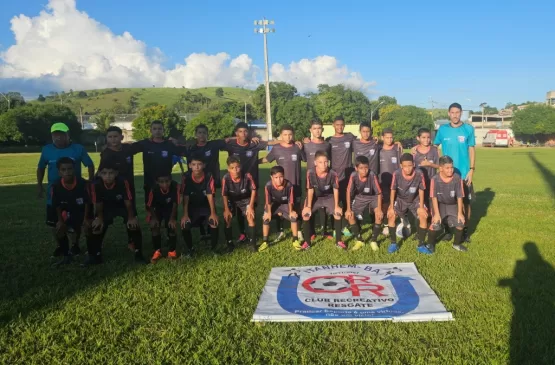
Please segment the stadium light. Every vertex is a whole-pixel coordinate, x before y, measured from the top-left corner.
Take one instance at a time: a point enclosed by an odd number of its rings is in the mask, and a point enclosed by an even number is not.
[[[268,136],[268,140],[272,140],[273,138],[272,130],[271,107],[269,81],[268,50],[267,47],[267,33],[275,33],[275,28],[268,28],[267,25],[273,25],[276,23],[272,20],[267,20],[265,17],[261,20],[255,20],[254,23],[255,24],[263,27],[253,29],[255,33],[263,34],[264,44],[265,73],[265,83],[266,105],[266,119]]]

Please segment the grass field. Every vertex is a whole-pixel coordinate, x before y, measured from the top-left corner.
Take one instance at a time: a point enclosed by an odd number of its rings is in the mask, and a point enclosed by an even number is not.
[[[156,265],[135,266],[127,249],[124,229],[118,227],[110,229],[105,245],[106,264],[85,271],[76,264],[62,269],[52,269],[48,258],[54,246],[44,220],[44,203],[35,198],[34,178],[37,154],[0,155],[0,221],[2,225],[0,244],[0,364],[77,364],[81,363],[164,364],[461,364],[555,364],[555,271],[554,218],[555,194],[555,151],[544,149],[478,149],[475,182],[477,196],[472,223],[476,228],[468,253],[455,252],[448,244],[439,244],[436,254],[430,257],[416,254],[415,241],[409,240],[396,255],[388,255],[384,244],[378,254],[367,248],[356,253],[336,251],[331,242],[319,244],[308,252],[294,252],[288,240],[260,254],[251,254],[242,246],[231,255],[214,257],[205,249],[192,261],[168,262],[164,260]],[[331,264],[382,263],[413,262],[455,318],[454,322],[402,323],[379,322],[271,323],[260,326],[249,322],[271,267]],[[150,254],[150,238],[145,226],[145,246]],[[269,165],[264,165],[262,176],[263,182],[267,177]]]

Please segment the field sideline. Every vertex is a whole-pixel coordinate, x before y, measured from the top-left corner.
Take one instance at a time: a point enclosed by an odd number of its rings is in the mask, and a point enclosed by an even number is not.
[[[410,239],[397,254],[387,255],[387,241],[380,235],[381,250],[374,254],[368,246],[355,253],[336,250],[332,242],[318,241],[308,252],[295,252],[288,239],[260,254],[250,254],[243,245],[231,255],[214,257],[205,247],[192,261],[162,262],[155,265],[135,266],[126,245],[126,236],[122,226],[110,228],[105,244],[106,265],[84,271],[76,264],[60,269],[51,269],[49,257],[55,245],[44,222],[44,202],[36,199],[35,173],[38,154],[0,154],[0,238],[0,364],[159,363],[244,364],[555,364],[555,244],[554,208],[555,204],[555,150],[530,148],[526,149],[478,149],[475,179],[477,201],[473,207],[472,242],[467,253],[456,252],[447,244],[439,244],[435,256],[417,255],[414,240]],[[273,323],[258,326],[250,322],[271,267],[341,264],[384,263],[388,262],[413,262],[455,318],[453,322],[401,323],[375,322]],[[150,236],[144,221],[144,209],[140,208],[146,255],[152,254]],[[268,180],[269,165],[261,165],[261,184]],[[370,233],[367,225],[363,236],[368,240]],[[138,157],[135,170],[143,171]],[[137,201],[142,202],[142,192],[139,188]],[[137,186],[141,186],[142,177],[137,176]],[[178,250],[182,249],[183,242],[180,236]],[[98,153],[92,157],[98,163]],[[220,158],[224,169],[224,154]]]

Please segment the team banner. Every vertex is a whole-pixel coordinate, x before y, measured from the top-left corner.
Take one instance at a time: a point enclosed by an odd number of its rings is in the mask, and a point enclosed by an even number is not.
[[[399,263],[393,264],[326,265],[318,266],[272,268],[252,320],[256,322],[269,321],[350,321],[365,320],[420,321],[440,321],[453,320],[452,314],[448,312],[434,292],[420,274],[413,263]]]

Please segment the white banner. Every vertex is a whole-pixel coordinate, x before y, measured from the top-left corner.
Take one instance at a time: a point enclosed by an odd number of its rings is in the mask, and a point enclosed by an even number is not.
[[[269,321],[342,321],[369,320],[414,321],[440,321],[453,320],[452,314],[448,312],[434,292],[420,274],[413,263],[396,263],[392,264],[328,265],[319,266],[272,268],[252,320],[256,322]]]

